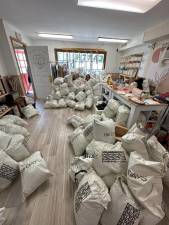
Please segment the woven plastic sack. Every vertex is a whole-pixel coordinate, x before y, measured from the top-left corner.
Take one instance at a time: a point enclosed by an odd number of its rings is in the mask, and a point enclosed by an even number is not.
[[[111,99],[109,100],[107,105],[103,111],[103,112],[107,118],[113,118],[111,119],[115,118],[119,107],[119,105],[118,101],[114,100],[115,99]]]
[[[110,197],[108,193],[108,190],[106,186],[99,176],[98,178],[98,176],[93,172],[95,171],[88,173],[83,177],[78,186],[78,188],[75,194],[74,199],[74,213],[75,217],[76,225],[98,225],[100,219],[103,212],[103,210],[107,208],[108,202],[110,202]]]
[[[88,143],[83,133],[83,130],[81,128],[77,128],[69,137],[69,140],[72,145],[74,152],[75,156],[82,156],[84,153],[88,144]]]
[[[8,134],[14,135],[15,134],[20,134],[24,136],[24,137],[28,137],[30,135],[27,129],[23,127],[19,126],[15,124],[10,123],[3,121],[0,120],[0,130]]]
[[[87,91],[85,92],[87,96],[93,95],[93,92],[90,88],[89,90],[85,90]]]
[[[67,74],[64,78],[64,82],[69,84],[72,83],[72,75],[70,73],[68,76]]]
[[[112,144],[115,142],[115,122],[112,120],[111,119],[104,121],[94,120],[93,127],[93,138],[97,141],[101,141]]]
[[[54,82],[55,85],[59,85],[63,83],[64,82],[64,78],[60,77],[59,77],[55,79]]]
[[[64,98],[61,98],[58,102],[59,107],[62,108],[66,108],[67,106],[66,102],[65,102]]]
[[[118,142],[114,145],[102,142],[96,141],[93,140],[87,147],[86,150],[86,155],[89,157],[93,157],[93,167],[97,173],[106,183],[108,187],[111,187],[115,180],[118,175],[122,174],[126,175],[127,173],[128,157],[125,151],[122,147],[120,142]]]
[[[28,124],[26,121],[15,115],[7,115],[2,118],[2,119],[10,122],[20,126],[27,126]]]
[[[51,101],[46,101],[44,105],[45,110],[46,109],[50,109],[51,108],[52,109],[59,108],[59,105],[57,100],[49,100]]]
[[[0,151],[0,191],[4,190],[6,188],[15,180],[19,173],[18,167],[18,163],[15,161],[3,151]]]
[[[125,177],[118,177],[115,182],[112,186],[110,192],[111,201],[108,205],[108,209],[104,211],[101,220],[101,224],[104,225],[123,225],[121,224],[128,225],[138,225],[140,221],[142,215],[140,206],[138,205],[127,186],[127,182]]]
[[[61,88],[60,86],[60,93],[62,97],[67,96],[69,93],[69,88],[64,86],[68,84],[64,83],[62,86]]]
[[[70,176],[73,181],[74,182],[79,183],[85,174],[91,169],[92,165],[92,159],[90,158],[86,158],[82,156],[80,157],[75,157],[72,161],[70,166],[69,173]]]
[[[127,124],[128,118],[130,113],[130,109],[127,107],[123,105],[119,106],[117,113],[116,122],[117,124],[125,127]]]
[[[5,222],[7,218],[6,217],[6,208],[4,207],[2,208],[0,208],[0,225],[4,225]]]
[[[91,108],[93,105],[93,98],[91,97],[87,97],[86,99],[85,106],[87,109],[91,109]]]
[[[38,151],[34,153],[30,156],[30,157],[21,162],[19,162],[19,167],[21,175],[22,186],[23,192],[25,198],[32,194],[35,190],[51,176],[51,174],[47,167],[47,165],[45,161],[42,157],[40,152]]]
[[[10,143],[11,139],[11,136],[10,135],[5,133],[6,132],[0,131],[0,150],[3,150],[7,148]]]
[[[76,128],[80,127],[83,122],[83,119],[80,117],[76,115],[74,115],[70,117],[67,119],[67,124],[69,124],[73,126],[75,128]]]
[[[31,118],[37,115],[38,115],[38,111],[31,105],[28,105],[26,106],[21,109],[22,111],[22,112],[27,119]]]
[[[78,102],[77,104],[76,102],[75,109],[75,110],[82,111],[86,110],[85,109],[85,103],[83,102]]]
[[[80,91],[75,97],[78,102],[84,102],[82,101],[86,98],[86,94],[82,91]]]
[[[143,221],[145,220],[146,222],[146,217],[152,218],[149,220],[149,224],[154,225],[158,223],[164,217],[164,213],[162,209],[162,194],[163,190],[162,179],[165,173],[165,168],[164,163],[160,162],[150,161],[144,159],[141,155],[136,152],[132,152],[130,156],[129,162],[128,166],[127,181],[129,188],[136,199],[143,208],[148,211],[147,215],[144,215]],[[146,223],[142,222],[142,225]]]

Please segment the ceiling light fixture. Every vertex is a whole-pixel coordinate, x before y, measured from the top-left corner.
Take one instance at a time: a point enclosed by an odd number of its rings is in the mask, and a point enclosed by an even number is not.
[[[151,9],[160,2],[163,0],[78,0],[78,5],[81,6],[91,7],[98,8],[109,9],[113,10],[124,11],[140,13],[144,13],[150,10]]]
[[[47,38],[60,39],[73,39],[73,36],[71,35],[55,34],[47,33],[38,33],[38,36],[41,37]]]
[[[117,43],[126,43],[129,41],[126,39],[122,39],[110,38],[102,37],[98,37],[98,41],[102,42],[106,42]]]

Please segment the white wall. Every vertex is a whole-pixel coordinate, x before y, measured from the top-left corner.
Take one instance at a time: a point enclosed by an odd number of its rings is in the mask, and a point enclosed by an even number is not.
[[[49,57],[50,61],[55,61],[54,49],[57,48],[98,48],[103,49],[107,51],[107,57],[106,68],[106,72],[115,72],[119,63],[119,56],[116,50],[120,46],[116,45],[110,45],[104,44],[86,43],[74,42],[70,42],[47,40],[43,40],[39,39],[35,40],[35,39],[31,41],[31,44],[35,46],[48,46],[49,52]]]

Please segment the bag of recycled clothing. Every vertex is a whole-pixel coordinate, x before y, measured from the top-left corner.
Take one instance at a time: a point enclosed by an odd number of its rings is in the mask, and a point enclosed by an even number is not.
[[[82,111],[86,110],[85,109],[85,103],[83,102],[78,102],[77,104],[76,102],[75,109],[75,110]]]
[[[82,124],[82,125],[84,128],[88,126],[89,124],[94,122],[94,120],[101,120],[101,116],[97,114],[90,114],[85,118],[84,119],[84,120]]]
[[[22,111],[22,112],[27,119],[31,118],[39,114],[37,110],[32,106],[34,105],[28,105],[26,106],[21,109]]]
[[[7,115],[3,117],[2,120],[8,121],[17,125],[22,126],[27,126],[28,124],[26,121],[15,115]]]
[[[107,209],[107,206],[110,201],[110,197],[108,193],[108,190],[106,186],[100,177],[93,171],[84,175],[78,186],[78,188],[76,192],[75,191],[74,202],[74,213],[75,217],[76,225],[98,225],[100,219],[104,209]]]
[[[53,96],[52,95],[48,95],[46,98],[46,101],[50,101],[53,100]]]
[[[144,158],[148,160],[149,158],[149,156],[147,150],[146,144],[146,140],[145,136],[138,134],[134,132],[129,132],[123,136],[122,137],[122,145],[123,147],[128,153],[129,154],[134,151],[136,151],[144,157]]]
[[[68,99],[65,100],[65,101],[68,107],[73,108],[75,108],[76,102],[72,100]]]
[[[75,92],[70,92],[67,97],[67,98],[71,100],[75,100]]]
[[[5,222],[7,218],[5,217],[7,217],[6,214],[6,208],[4,207],[2,208],[0,208],[0,225],[3,225]]]
[[[162,179],[165,173],[165,166],[163,162],[158,162],[145,160],[141,155],[136,152],[131,152],[128,166],[127,179],[128,186],[130,190],[136,199],[139,203],[147,212],[143,217],[143,221],[146,221],[148,217],[152,219],[149,220],[149,224],[154,225],[161,221],[165,215],[162,208],[162,194],[163,190]],[[142,222],[141,224],[146,224]]]
[[[62,97],[65,96],[67,96],[69,93],[69,89],[67,83],[62,83],[64,84],[60,85],[60,93]]]
[[[19,173],[18,167],[18,163],[9,156],[3,151],[0,151],[0,191],[4,190],[6,188],[15,180]]]
[[[88,89],[85,91],[86,95],[87,96],[89,96],[93,95],[93,91],[90,89]]]
[[[38,187],[48,179],[51,175],[50,171],[48,169],[47,164],[43,158],[42,157],[40,152],[38,151],[34,153],[30,156],[30,157],[21,162],[19,162],[19,167],[21,175],[21,179],[23,192],[25,198],[32,194]]]
[[[70,73],[68,76],[67,74],[64,78],[64,82],[69,84],[70,83],[72,82],[72,75]]]
[[[44,108],[47,109],[54,109],[59,108],[59,105],[57,100],[49,100],[51,101],[46,101],[44,105]]]
[[[78,102],[83,102],[86,97],[86,94],[82,91],[80,91],[75,97]]]
[[[54,99],[57,100],[58,100],[62,97],[60,91],[56,91],[53,96]]]
[[[87,109],[91,109],[91,108],[93,105],[93,98],[91,97],[87,97],[86,99],[85,106]]]
[[[88,143],[83,133],[83,130],[81,128],[77,128],[69,137],[69,140],[72,145],[74,152],[75,156],[82,156],[84,153],[88,144]]]
[[[127,107],[123,105],[122,105],[120,106],[119,107],[117,113],[116,122],[117,124],[125,127],[127,123],[130,112],[130,109]]]
[[[127,154],[123,148],[120,142],[118,142],[114,145],[106,143],[93,140],[87,147],[86,150],[86,155],[89,157],[93,157],[93,161],[92,165],[95,170],[100,177],[105,181],[108,187],[112,187],[111,186],[114,182],[116,178],[119,174],[124,174],[125,176],[127,172],[128,158]]]
[[[89,144],[93,139],[93,123],[91,123],[84,129],[83,133],[85,137]]]
[[[111,118],[113,118],[111,119],[115,118],[118,111],[119,106],[119,102],[113,99],[110,99],[108,102],[107,106],[104,108],[103,113],[104,113],[106,117]]]
[[[80,157],[75,157],[72,161],[70,166],[69,173],[70,176],[73,181],[74,182],[79,183],[85,174],[91,169],[92,165],[92,158],[86,158],[82,156]]]
[[[59,108],[66,108],[67,106],[67,105],[64,98],[61,98],[58,102]]]
[[[142,215],[141,214],[141,210],[140,206],[139,206],[128,188],[126,178],[122,176],[123,177],[118,177],[115,182],[112,186],[110,192],[111,201],[108,205],[108,206],[107,210],[104,210],[101,220],[101,224],[104,225],[138,225],[140,221]]]
[[[2,120],[0,120],[0,130],[8,134],[14,135],[15,134],[20,134],[24,136],[24,137],[28,137],[30,135],[27,129],[25,128],[12,123],[7,122]]]
[[[55,85],[59,85],[63,83],[64,82],[64,78],[60,77],[54,79],[54,83]]]
[[[111,119],[104,121],[94,120],[93,125],[93,138],[97,141],[101,141],[112,144],[115,142],[115,122],[112,120]]]
[[[80,117],[76,115],[74,115],[70,117],[67,119],[67,124],[69,124],[73,126],[75,128],[76,128],[80,127],[83,122],[83,119]]]
[[[93,92],[95,96],[101,96],[101,88],[100,84],[95,84],[97,85],[93,86]]]

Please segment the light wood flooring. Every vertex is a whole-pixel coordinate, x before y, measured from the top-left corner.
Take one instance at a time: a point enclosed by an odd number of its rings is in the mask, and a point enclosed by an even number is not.
[[[68,135],[72,132],[73,128],[66,126],[66,119],[70,116],[76,113],[78,115],[86,116],[91,111],[81,112],[76,112],[70,109],[48,110],[43,110],[43,104],[39,103],[37,107],[40,113],[40,116],[30,119],[28,128],[31,134],[30,138],[28,142],[31,153],[32,152],[39,150],[47,161],[50,169],[53,174],[53,176],[45,183],[23,203],[22,199],[20,178],[12,185],[10,187],[0,194],[0,207],[4,206],[8,208],[8,217],[6,223],[3,225],[75,225],[73,213],[73,198],[75,187],[69,177],[68,172],[71,159],[73,156],[72,150],[68,143]],[[159,225],[169,225],[169,221],[166,217]]]

